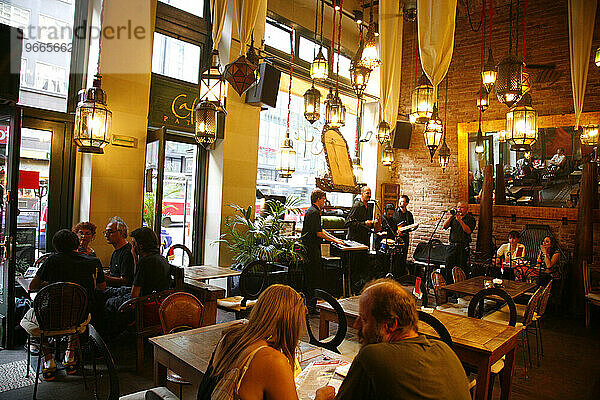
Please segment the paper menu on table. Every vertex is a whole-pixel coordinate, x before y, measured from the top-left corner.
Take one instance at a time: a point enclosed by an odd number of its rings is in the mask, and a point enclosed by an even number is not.
[[[337,390],[342,382],[331,382],[336,370],[342,363],[347,365],[347,362],[342,362],[339,360],[328,360],[324,361],[319,361],[309,364],[296,379],[296,385],[298,397],[301,400],[310,400],[314,399],[316,390],[333,383]]]

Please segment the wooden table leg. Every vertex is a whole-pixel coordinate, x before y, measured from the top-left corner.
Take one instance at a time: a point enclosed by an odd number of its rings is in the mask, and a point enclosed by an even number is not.
[[[516,345],[513,349],[506,354],[503,371],[500,375],[501,377],[501,394],[500,396],[501,400],[507,400],[510,398],[512,381],[514,370],[515,355],[516,351]],[[524,332],[521,334],[525,334]]]
[[[167,368],[158,361],[157,349],[155,347],[154,352],[154,385],[158,387],[162,386],[166,386],[167,378],[166,380],[167,374]]]
[[[320,312],[319,333],[319,340],[323,340],[329,336],[329,322],[325,314],[326,313],[322,311]]]
[[[488,390],[492,390],[489,388],[490,372],[490,367],[491,367],[489,358],[484,358],[477,366],[477,380],[475,396],[475,400],[487,400]]]
[[[217,307],[217,303],[215,299],[210,301],[205,301],[204,306],[203,319],[202,326],[214,325],[216,322]]]

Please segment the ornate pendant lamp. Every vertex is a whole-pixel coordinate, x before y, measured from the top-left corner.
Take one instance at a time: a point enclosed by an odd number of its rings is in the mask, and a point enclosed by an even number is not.
[[[277,154],[276,161],[276,169],[279,173],[279,176],[283,178],[290,178],[295,171],[296,163],[296,153],[293,147],[293,143],[289,137],[289,131],[291,107],[291,98],[293,74],[294,43],[294,35],[295,31],[292,26],[292,33],[290,36],[291,44],[290,67],[290,77],[288,91],[288,98],[287,115],[285,139],[283,140],[280,148]]]
[[[443,127],[442,122],[438,116],[438,112],[437,105],[434,105],[432,114],[429,120],[427,121],[424,133],[425,144],[429,150],[430,154],[430,161],[433,162],[433,157],[440,143],[443,133]]]
[[[512,10],[512,1],[509,10],[509,20],[510,24],[509,31],[509,54],[497,65],[496,93],[498,100],[502,103],[506,104],[509,108],[519,102],[523,94],[523,70],[524,64],[522,58],[518,57],[519,52],[517,39],[516,55],[512,55],[512,21],[513,17]],[[517,30],[516,35],[518,39],[519,28],[517,23]]]
[[[507,139],[506,131],[504,130],[502,130],[498,132],[498,142],[501,143],[505,143]]]
[[[213,49],[212,56],[212,62],[210,67],[201,74],[200,79],[200,89],[199,102],[206,101],[214,103],[219,112],[226,112],[224,106],[224,100],[226,92],[226,82],[221,72],[218,57],[218,51]]]
[[[233,62],[225,66],[223,75],[225,80],[230,84],[237,93],[241,96],[256,83],[257,79],[255,71],[257,70],[257,64],[252,62],[244,55],[242,55]]]
[[[581,144],[588,146],[597,146],[599,143],[599,137],[600,127],[597,125],[585,125],[581,127],[581,131],[580,138]]]
[[[385,121],[382,121],[378,124],[376,138],[379,143],[379,144],[383,145],[386,143],[391,141],[391,137],[390,135],[391,129],[389,124]]]
[[[535,143],[538,134],[537,129],[537,111],[533,108],[531,96],[528,92],[522,98],[519,103],[508,111],[506,117],[506,122],[507,142],[511,145],[510,150],[521,151],[526,151],[531,149],[531,145]]]
[[[442,143],[438,151],[439,161],[440,166],[442,169],[443,174],[449,163],[450,158],[451,154],[450,150],[446,142],[446,136],[444,131],[444,135]]]
[[[600,47],[596,50],[595,55],[595,63],[597,67],[600,67]]]
[[[370,7],[370,20],[367,32],[365,38],[365,42],[364,47],[360,61],[361,65],[371,70],[372,70],[380,66],[382,62],[378,55],[375,23],[373,21],[373,1],[371,0]]]
[[[320,41],[319,50],[313,61],[310,66],[310,75],[311,79],[316,80],[325,80],[328,76],[328,62],[323,53],[323,22],[324,0],[321,0],[321,8],[320,31]],[[316,27],[318,16],[318,0],[317,1],[316,7],[315,30],[315,38],[317,31]]]
[[[217,117],[218,109],[217,105],[213,102],[205,100],[197,104],[194,110],[195,128],[195,139],[197,143],[206,147],[215,142],[217,129]]]
[[[426,123],[431,117],[434,107],[434,101],[433,97],[434,89],[428,77],[423,73],[419,79],[417,85],[412,93],[412,104],[410,118],[411,123]]]
[[[488,50],[488,58],[483,68],[482,75],[482,81],[486,91],[490,93],[496,81],[497,74],[491,47]]]
[[[360,36],[359,47],[354,58],[352,60],[349,72],[350,72],[351,83],[353,88],[359,99],[362,98],[363,93],[366,88],[370,75],[371,71],[372,70],[365,66],[360,63],[363,51],[363,45],[362,30],[361,28]]]
[[[476,154],[480,155],[484,154],[485,150],[485,143],[482,132],[481,125],[481,120],[479,123],[478,131],[476,139],[475,152]]]
[[[337,128],[341,127],[345,125],[345,117],[346,109],[341,100],[338,91],[334,95],[332,87],[330,91],[325,102],[325,124],[333,128]]]
[[[101,75],[97,74],[94,79],[92,87],[80,90],[78,94],[79,101],[76,108],[75,115],[75,123],[73,139],[77,146],[79,152],[97,154],[104,154],[103,148],[110,142],[111,133],[112,113],[107,106],[106,101],[107,97],[105,91],[101,89]]]
[[[384,147],[382,151],[381,161],[384,166],[390,166],[393,164],[394,160],[394,155],[392,147],[390,142],[387,142]]]
[[[489,105],[489,94],[485,88],[485,87],[481,86],[479,91],[477,93],[477,107],[481,112],[485,112],[488,109]]]
[[[314,83],[304,94],[304,118],[312,124],[320,118],[320,104],[321,94],[319,90],[315,88]]]

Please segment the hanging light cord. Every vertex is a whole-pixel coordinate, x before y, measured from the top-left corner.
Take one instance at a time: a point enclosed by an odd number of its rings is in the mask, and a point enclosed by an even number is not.
[[[518,57],[519,49],[519,25],[520,5],[520,0],[517,0],[517,4],[516,27],[516,42],[515,53]]]
[[[289,138],[289,128],[290,124],[291,104],[292,96],[291,92],[292,88],[293,71],[294,49],[294,42],[295,30],[292,26],[292,31],[290,37],[291,50],[290,59],[290,75],[288,91],[288,107],[287,111],[286,132],[286,139]]]
[[[446,74],[445,93],[444,115],[444,134],[443,141],[446,142],[447,121],[447,112],[448,88],[449,74]]]
[[[315,42],[317,41],[318,33],[318,22],[319,10],[318,3],[319,5],[319,0],[316,0],[315,15],[315,19],[314,38]],[[314,56],[316,56],[316,49],[314,49],[313,52]]]
[[[525,58],[525,43],[526,39],[527,23],[527,0],[525,0],[524,5],[524,13],[523,17],[524,23],[523,41],[522,48],[522,55],[523,61]]]
[[[512,32],[513,12],[513,2],[514,1],[510,0],[509,11],[509,55],[513,54],[512,53]]]
[[[469,0],[466,0],[466,4],[467,14],[470,26],[472,31],[474,32],[478,32],[481,28],[483,22],[483,18],[480,19],[480,23],[478,27],[476,28],[474,28],[473,23],[471,17],[469,2]],[[484,3],[485,0],[483,0]]]
[[[414,29],[414,36],[415,38],[414,43],[415,63],[415,69],[414,84],[415,88],[417,86],[418,74],[418,64],[419,52],[419,48],[417,44],[418,40],[417,31],[417,23],[415,20]]]
[[[336,6],[332,7],[333,11],[332,24],[332,48],[334,54],[335,52],[335,35],[336,27],[335,23],[336,15],[336,11],[335,7]]]
[[[493,12],[493,0],[490,0],[489,17],[489,45],[491,49],[492,39],[492,30]]]
[[[356,113],[357,119],[356,128],[356,132],[355,153],[355,157],[359,159],[358,161],[360,162],[359,145],[360,147],[359,139],[360,141],[359,126],[359,118],[360,112],[361,100],[357,98],[357,108]]]
[[[323,43],[323,23],[324,5],[324,0],[322,0],[321,3],[321,10],[320,29],[320,44],[322,47]]]
[[[480,59],[481,63],[481,72],[483,72],[484,64],[485,43],[485,25],[482,30],[482,34],[481,55]],[[482,21],[485,21],[485,0],[484,0],[483,4],[482,13]]]
[[[340,0],[340,13],[338,25],[338,48],[337,53],[338,55],[336,67],[336,92],[337,94],[339,83],[339,62],[340,58],[341,42],[341,32],[342,18],[343,14],[342,12],[343,0]]]

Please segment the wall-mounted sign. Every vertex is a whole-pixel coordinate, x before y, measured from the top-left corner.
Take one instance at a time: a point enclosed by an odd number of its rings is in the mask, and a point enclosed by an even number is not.
[[[154,74],[152,74],[151,85],[149,115],[148,119],[149,125],[158,127],[163,126],[169,129],[187,132],[194,132],[194,120],[193,111],[198,100],[198,96],[199,90],[197,85],[176,80]]]

